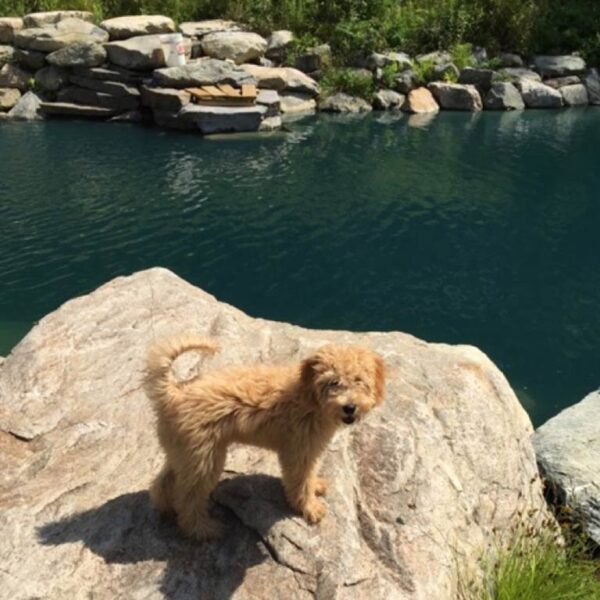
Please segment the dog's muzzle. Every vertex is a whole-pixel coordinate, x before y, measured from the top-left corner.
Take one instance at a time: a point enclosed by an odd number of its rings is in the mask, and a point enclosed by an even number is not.
[[[352,404],[345,404],[342,408],[344,415],[341,420],[346,424],[351,424],[355,422],[356,418],[356,405]]]

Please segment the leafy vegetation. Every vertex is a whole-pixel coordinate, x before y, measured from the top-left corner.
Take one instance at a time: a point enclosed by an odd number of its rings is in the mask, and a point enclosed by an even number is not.
[[[600,64],[600,2],[596,0],[570,0],[564,3],[553,0],[0,0],[0,15],[21,14],[34,11],[70,8],[90,10],[99,18],[128,14],[159,13],[168,15],[178,21],[217,17],[236,19],[247,23],[259,32],[266,33],[274,29],[287,28],[302,36],[307,34],[330,43],[339,63],[351,61],[368,51],[397,48],[413,54],[462,46],[468,43],[484,46],[492,51],[500,49],[519,52],[569,52],[580,50],[591,63]]]
[[[372,75],[365,73],[360,70],[345,68],[331,68],[325,74],[319,82],[324,96],[328,96],[340,92],[360,97],[366,100],[371,101],[375,91],[375,87]]]

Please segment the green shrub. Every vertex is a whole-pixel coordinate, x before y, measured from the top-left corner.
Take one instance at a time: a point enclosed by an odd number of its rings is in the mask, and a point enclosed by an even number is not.
[[[412,69],[415,74],[415,80],[418,85],[424,85],[432,81],[435,77],[435,61],[432,59],[427,59],[425,60],[417,61],[413,61],[413,65]]]
[[[396,81],[396,77],[399,71],[398,64],[394,62],[387,65],[382,68],[382,73],[381,82],[385,88],[394,88]]]
[[[466,67],[472,67],[475,63],[475,61],[472,52],[472,44],[468,43],[463,43],[459,44],[455,44],[451,47],[450,52],[452,57],[452,61],[460,71]]]
[[[327,71],[319,82],[321,87],[322,95],[326,97],[336,93],[341,92],[354,96],[360,97],[366,100],[371,101],[375,91],[375,87],[372,76],[353,69],[343,68],[332,68]]]
[[[367,20],[365,21],[343,21],[336,26],[331,36],[331,42],[332,50],[334,54],[342,64],[354,64],[372,52],[384,49],[386,45],[386,40],[381,29],[376,20]]]

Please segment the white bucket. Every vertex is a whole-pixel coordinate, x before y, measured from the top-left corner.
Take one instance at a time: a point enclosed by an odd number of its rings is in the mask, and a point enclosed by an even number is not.
[[[160,41],[163,46],[163,51],[165,58],[166,67],[181,66],[186,64],[185,47],[182,33],[175,33],[173,34],[165,34],[160,37]]]

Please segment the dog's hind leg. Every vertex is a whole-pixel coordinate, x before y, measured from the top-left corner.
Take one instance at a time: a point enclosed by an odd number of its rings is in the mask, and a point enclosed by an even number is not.
[[[174,513],[173,500],[173,490],[175,483],[175,474],[167,460],[152,484],[149,491],[151,499],[154,504],[161,514],[166,516]]]
[[[219,521],[212,518],[209,513],[209,498],[217,483],[224,467],[226,452],[225,446],[215,446],[208,448],[204,452],[196,450],[195,455],[199,460],[186,465],[185,472],[177,472],[177,483],[174,501],[178,525],[185,534],[201,541],[218,537],[222,534],[222,525]]]

